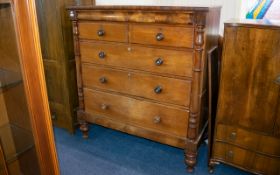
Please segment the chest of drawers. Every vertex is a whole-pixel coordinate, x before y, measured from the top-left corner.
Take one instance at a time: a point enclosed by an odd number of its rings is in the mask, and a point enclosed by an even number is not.
[[[223,54],[217,113],[215,123],[215,129],[213,143],[212,158],[210,161],[210,166],[214,166],[217,162],[221,162],[232,165],[256,174],[280,175],[280,91],[280,54],[279,50],[280,44],[280,22],[275,23],[262,20],[255,21],[251,20],[240,21],[236,19],[225,24]]]
[[[217,43],[220,8],[196,7],[140,7],[130,6],[126,7],[120,6],[74,6],[68,8],[71,21],[72,19],[75,52],[79,101],[78,115],[81,122],[81,129],[87,138],[88,130],[87,122],[93,123],[184,149],[189,172],[193,170],[196,160],[198,144],[207,125],[206,92],[206,73],[205,68],[207,51]]]

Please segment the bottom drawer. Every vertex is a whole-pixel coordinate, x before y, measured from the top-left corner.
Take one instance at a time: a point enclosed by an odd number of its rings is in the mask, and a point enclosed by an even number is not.
[[[108,117],[113,120],[120,122],[131,124],[141,127],[155,130],[171,135],[173,135],[186,138],[188,122],[189,111],[178,108],[159,104],[150,102],[145,100],[141,100],[120,95],[91,90],[85,88],[84,92],[85,112],[91,114],[99,114]]]
[[[237,167],[248,170],[255,173],[271,175],[280,175],[280,158],[278,157],[271,157],[260,154],[240,148],[229,144],[219,142],[215,142],[214,145],[213,151],[213,155],[214,159],[220,160],[230,164],[236,165]]]

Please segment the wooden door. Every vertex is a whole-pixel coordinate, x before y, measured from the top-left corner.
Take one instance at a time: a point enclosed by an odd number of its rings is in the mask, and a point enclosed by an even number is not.
[[[222,68],[220,87],[219,102],[217,118],[218,122],[242,126],[266,133],[272,133],[274,124],[277,116],[276,112],[279,95],[280,86],[275,81],[280,75],[280,54],[279,50],[280,46],[280,34],[279,30],[259,28],[241,27],[226,27],[223,53]]]

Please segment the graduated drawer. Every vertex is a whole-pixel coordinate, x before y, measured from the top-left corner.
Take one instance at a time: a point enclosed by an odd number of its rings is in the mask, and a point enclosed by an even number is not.
[[[213,154],[214,159],[222,160],[223,161],[246,169],[259,174],[274,175],[279,175],[280,173],[280,158],[267,156],[265,155],[259,154],[255,152],[249,151],[245,149],[228,144],[218,142],[214,142],[214,150]]]
[[[176,104],[180,105],[189,106],[191,86],[191,82],[189,81],[152,75],[144,73],[124,71],[85,64],[83,64],[82,69],[82,77],[84,86],[91,88],[96,88],[115,91],[143,97],[152,99],[164,102]]]
[[[192,27],[180,27],[176,26],[156,25],[147,25],[137,24],[134,24],[130,25],[130,41],[131,43],[135,43],[153,45],[167,46],[178,47],[184,47],[193,48],[194,32],[194,28]]]
[[[78,26],[79,34],[79,38],[84,39],[88,39],[106,41],[128,42],[128,37],[127,24],[119,23],[115,23],[97,22],[79,22]]]
[[[216,136],[216,140],[223,141],[229,143],[230,143],[253,150],[267,154],[276,156],[280,156],[280,139],[277,139],[277,138],[259,134],[252,132],[246,130],[241,128],[229,126],[229,125],[218,124],[217,127]]]
[[[189,113],[188,111],[173,107],[171,107],[150,102],[144,100],[140,100],[124,96],[91,90],[85,88],[84,92],[85,112],[91,114],[104,116],[108,117],[113,120],[137,126],[144,128],[152,129],[158,131],[168,134],[175,135],[181,137],[186,137],[187,126]]]
[[[80,42],[80,47],[81,59],[83,62],[87,62],[106,65],[113,66],[129,68],[134,69],[143,70],[157,73],[166,74],[191,77],[192,75],[193,55],[193,51],[183,51],[162,49],[146,47],[133,45],[121,44],[112,44],[97,42]]]

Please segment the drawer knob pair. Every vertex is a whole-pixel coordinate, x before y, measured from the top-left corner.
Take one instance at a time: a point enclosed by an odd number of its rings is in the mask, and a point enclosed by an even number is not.
[[[97,35],[100,36],[100,37],[105,35],[105,31],[101,29],[97,31]]]
[[[156,94],[160,94],[162,91],[162,87],[160,86],[156,86],[154,90],[154,91]]]
[[[164,37],[163,33],[157,33],[156,38],[157,41],[161,41],[165,38]]]
[[[159,116],[155,116],[153,120],[154,123],[157,124],[161,122],[161,117]]]
[[[103,84],[105,84],[107,82],[107,78],[105,77],[101,77],[100,79],[99,77],[99,82]]]
[[[100,51],[98,55],[100,59],[104,59],[106,55],[105,52],[101,51],[101,53]]]
[[[155,62],[156,65],[158,66],[162,65],[164,61],[163,60],[162,58],[158,58]]]

